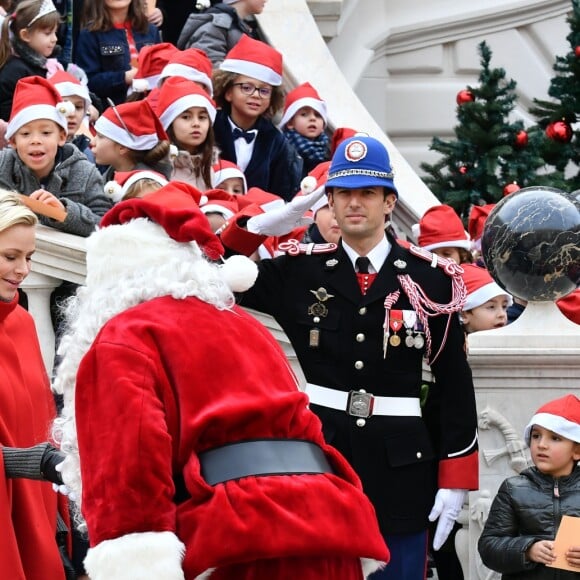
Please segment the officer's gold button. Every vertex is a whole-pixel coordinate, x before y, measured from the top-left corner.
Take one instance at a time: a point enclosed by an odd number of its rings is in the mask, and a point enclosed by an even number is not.
[[[419,450],[416,454],[417,459],[421,459],[422,458],[422,454]]]
[[[365,307],[361,307],[358,312],[359,312],[359,315],[365,315],[367,311],[367,308]]]
[[[359,360],[360,361],[356,361],[354,365],[355,367],[355,369],[360,370],[364,367],[364,362]]]
[[[364,334],[362,333],[358,333],[356,336],[356,341],[359,342],[363,342],[365,339],[366,338]]]
[[[366,424],[366,420],[362,418],[358,418],[360,419],[357,419],[356,424],[358,427],[364,427]]]

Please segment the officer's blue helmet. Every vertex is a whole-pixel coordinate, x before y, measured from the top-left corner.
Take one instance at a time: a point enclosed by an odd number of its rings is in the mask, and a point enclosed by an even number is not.
[[[352,189],[367,187],[382,186],[390,189],[398,196],[394,183],[394,174],[392,169],[388,152],[385,146],[378,140],[368,136],[357,135],[345,140],[337,148],[332,159],[326,184],[326,188],[341,187]]]

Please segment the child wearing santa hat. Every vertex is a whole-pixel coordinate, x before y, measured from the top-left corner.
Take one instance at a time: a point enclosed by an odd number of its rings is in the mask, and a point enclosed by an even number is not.
[[[316,90],[310,83],[306,82],[298,86],[288,93],[286,97],[284,113],[278,127],[283,130],[284,135],[303,160],[303,176],[305,176],[320,163],[330,159],[330,140],[325,131],[327,123],[327,110],[326,103],[321,98]]]
[[[214,126],[216,140],[221,152],[221,157],[237,164],[244,173],[249,188],[256,187],[275,194],[289,201],[298,190],[302,171],[302,161],[280,131],[274,125],[270,119],[283,107],[282,78],[282,55],[269,45],[244,35],[239,42],[228,54],[214,75],[214,93],[219,109]]]
[[[429,208],[418,223],[413,225],[412,230],[419,246],[440,256],[454,261],[459,264],[474,262],[470,251],[471,243],[469,235],[465,230],[461,220],[452,207],[444,204],[440,204]]]
[[[216,116],[215,104],[205,91],[192,81],[177,76],[167,78],[160,89],[156,112],[174,147],[178,151],[172,155],[173,170],[171,174],[171,180],[184,181],[203,191],[212,188],[212,167],[217,157],[217,151],[214,145],[213,123]]]
[[[96,134],[92,143],[92,147],[96,162],[101,165],[109,166],[104,175],[106,181],[112,180],[115,171],[131,171],[137,169],[143,169],[157,171],[169,179],[172,169],[169,160],[170,145],[168,136],[159,119],[146,100],[126,103],[117,106],[113,104],[101,115],[95,124]]]
[[[258,270],[248,259],[235,256],[218,265],[225,250],[197,206],[202,194],[187,184],[174,182],[147,196],[118,203],[103,219],[100,230],[87,241],[87,283],[69,307],[69,333],[63,338],[55,388],[64,395],[64,408],[56,426],[62,449],[68,449],[62,472],[63,479],[76,493],[91,546],[84,563],[91,580],[138,578],[142,580],[239,580],[281,578],[359,580],[383,565],[390,556],[379,531],[374,511],[349,463],[324,440],[320,423],[310,409],[284,354],[272,336],[254,318],[235,305],[234,293],[252,286]]]
[[[236,164],[225,160],[219,160],[213,167],[213,176],[212,180],[214,189],[220,189],[234,195],[245,195],[248,189],[244,173],[241,170]]]
[[[91,98],[86,84],[82,84],[76,77],[65,71],[58,71],[48,79],[53,84],[60,94],[63,100],[72,103],[74,109],[71,113],[67,115],[67,141],[76,146],[91,162],[95,162],[93,154],[90,147],[91,138],[86,134],[89,131],[82,126],[87,119],[88,112],[91,105]]]
[[[223,0],[219,3],[212,2],[212,6],[200,13],[194,13],[189,16],[183,27],[176,45],[182,49],[196,47],[204,51],[210,59],[214,68],[218,67],[232,48],[238,43],[244,34],[256,38],[255,23],[252,19],[256,15],[262,13],[267,0]]]
[[[161,78],[161,74],[167,64],[173,55],[180,52],[173,44],[165,42],[145,46],[139,51],[137,71],[132,81],[132,92],[127,99],[127,101],[141,100],[151,91],[157,87]]]
[[[478,547],[483,563],[489,568],[503,574],[502,578],[529,580],[577,580],[580,576],[580,538],[574,537],[570,546],[555,551],[554,540],[563,516],[580,517],[580,410],[580,400],[572,393],[544,404],[536,412],[524,430],[524,439],[529,446],[534,466],[527,468],[518,475],[507,479],[502,483],[492,504]],[[567,565],[572,569],[561,569],[559,563]]]
[[[114,180],[107,182],[104,187],[105,193],[110,196],[114,203],[129,199],[142,197],[167,185],[168,181],[163,175],[157,172],[148,170],[134,170],[127,172],[115,172]]]
[[[512,303],[512,296],[497,284],[486,269],[472,264],[462,264],[463,271],[462,276],[467,292],[467,298],[461,315],[461,319],[466,333],[501,328],[507,324],[507,309]]]
[[[12,111],[5,135],[12,147],[0,151],[0,187],[22,193],[66,214],[64,221],[43,215],[39,215],[40,222],[65,232],[82,236],[89,236],[111,205],[111,201],[104,195],[102,178],[94,165],[74,146],[67,142],[67,115],[74,106],[70,103],[63,102],[60,94],[50,82],[40,76],[21,78],[16,87]]]

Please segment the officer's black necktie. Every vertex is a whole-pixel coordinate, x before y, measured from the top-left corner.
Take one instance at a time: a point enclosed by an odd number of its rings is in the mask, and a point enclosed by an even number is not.
[[[358,257],[356,260],[356,264],[358,272],[359,273],[367,274],[369,273],[369,269],[370,261],[367,257]]]

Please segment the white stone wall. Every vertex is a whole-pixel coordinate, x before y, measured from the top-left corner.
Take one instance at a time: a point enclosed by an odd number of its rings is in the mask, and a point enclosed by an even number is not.
[[[570,0],[476,0],[460,3],[453,0],[407,0],[403,3],[392,0],[350,0],[344,3],[336,27],[337,35],[327,43],[341,69],[363,103],[402,155],[420,175],[419,162],[434,162],[438,154],[428,151],[432,137],[453,138],[453,128],[456,123],[456,93],[468,84],[476,84],[479,71],[478,43],[486,39],[493,53],[491,67],[504,67],[508,77],[514,78],[518,84],[519,103],[517,114],[526,121],[530,119],[527,110],[533,98],[546,98],[555,57],[568,52],[566,13],[570,8]]]

